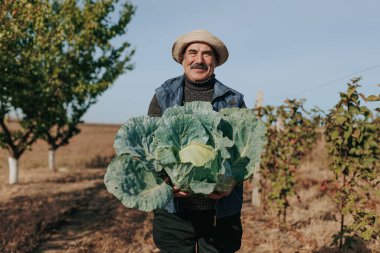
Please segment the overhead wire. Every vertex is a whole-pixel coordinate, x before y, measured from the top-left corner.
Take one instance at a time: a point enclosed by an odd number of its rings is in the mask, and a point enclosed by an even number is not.
[[[302,91],[286,95],[279,96],[266,98],[266,100],[270,100],[287,98],[297,96],[303,94],[322,88],[338,81],[340,81],[359,74],[366,72],[370,70],[375,69],[380,67],[380,64],[379,64],[361,70],[351,74],[343,76],[338,78],[324,83],[309,89],[303,90]]]

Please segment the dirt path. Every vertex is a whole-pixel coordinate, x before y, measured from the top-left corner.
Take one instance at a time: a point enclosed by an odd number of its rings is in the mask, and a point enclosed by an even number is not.
[[[151,241],[149,242],[151,228],[149,222],[150,218],[148,214],[123,207],[116,199],[107,192],[103,184],[100,184],[95,187],[87,190],[84,196],[76,206],[72,209],[70,213],[63,218],[59,225],[52,228],[45,232],[42,236],[39,245],[32,251],[37,253],[70,252],[138,252],[154,252],[156,251]]]
[[[146,213],[126,208],[113,196],[107,192],[103,183],[104,170],[84,170],[79,173],[58,173],[45,178],[34,178],[44,173],[32,173],[22,184],[15,186],[3,185],[0,191],[0,252],[101,252],[156,252],[151,236],[151,214]]]
[[[40,241],[40,245],[34,249],[34,252],[69,252],[68,249],[75,249],[76,252],[83,241],[83,240],[95,233],[101,228],[103,229],[107,227],[107,221],[111,219],[115,214],[115,204],[111,199],[104,195],[104,188],[102,184],[98,184],[97,186],[86,190],[83,198],[63,217],[61,219],[60,223],[50,229],[43,234]]]

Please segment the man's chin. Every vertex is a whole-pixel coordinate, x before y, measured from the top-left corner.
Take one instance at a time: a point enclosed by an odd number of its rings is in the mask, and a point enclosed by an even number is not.
[[[192,79],[194,81],[202,81],[207,79],[207,77],[208,79],[210,75],[207,74],[209,73],[194,73],[196,74],[191,74],[193,75],[189,76],[191,80]]]

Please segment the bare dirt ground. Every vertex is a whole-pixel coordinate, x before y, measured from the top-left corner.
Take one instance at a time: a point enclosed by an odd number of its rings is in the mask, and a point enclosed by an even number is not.
[[[45,164],[47,147],[40,143],[21,159],[20,183],[16,185],[7,185],[6,153],[0,151],[0,252],[116,252],[139,252],[160,252],[153,244],[151,231],[152,214],[126,208],[114,197],[107,192],[103,184],[104,169],[111,158],[113,153],[112,145],[118,126],[83,125],[81,134],[73,139],[72,144],[59,150],[58,172],[50,172]],[[319,144],[302,164],[297,175],[297,192],[300,198],[291,197],[291,207],[288,213],[288,225],[280,229],[274,212],[263,214],[261,208],[255,208],[250,205],[250,186],[248,181],[245,185],[245,200],[242,215],[244,233],[241,253],[292,253],[299,252],[329,253],[338,252],[336,248],[330,246],[332,235],[338,231],[338,215],[331,197],[334,190],[334,185],[323,185],[324,181],[332,176],[327,168],[326,153],[323,145]],[[380,251],[380,242],[372,242],[359,245],[352,252],[375,253]]]
[[[37,183],[33,179],[35,174],[44,173],[44,170],[35,170],[31,173],[24,173],[28,178],[25,183],[15,186],[2,187],[1,191],[12,192],[13,197],[6,200],[1,199],[0,215],[1,219],[0,232],[0,252],[121,252],[153,252],[154,247],[150,237],[150,226],[151,214],[125,208],[120,202],[107,192],[103,184],[104,169],[84,169],[76,172],[58,172]],[[137,250],[141,248],[147,249],[142,251]]]

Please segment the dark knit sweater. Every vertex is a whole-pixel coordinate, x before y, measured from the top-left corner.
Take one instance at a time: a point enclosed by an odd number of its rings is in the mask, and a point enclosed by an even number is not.
[[[211,102],[213,97],[215,80],[215,75],[213,75],[205,81],[201,82],[194,82],[188,79],[185,74],[185,79],[183,97],[183,102],[202,101],[206,101]],[[154,95],[149,107],[148,111],[148,115],[152,117],[161,117],[161,109],[159,105],[157,100],[156,95]]]

